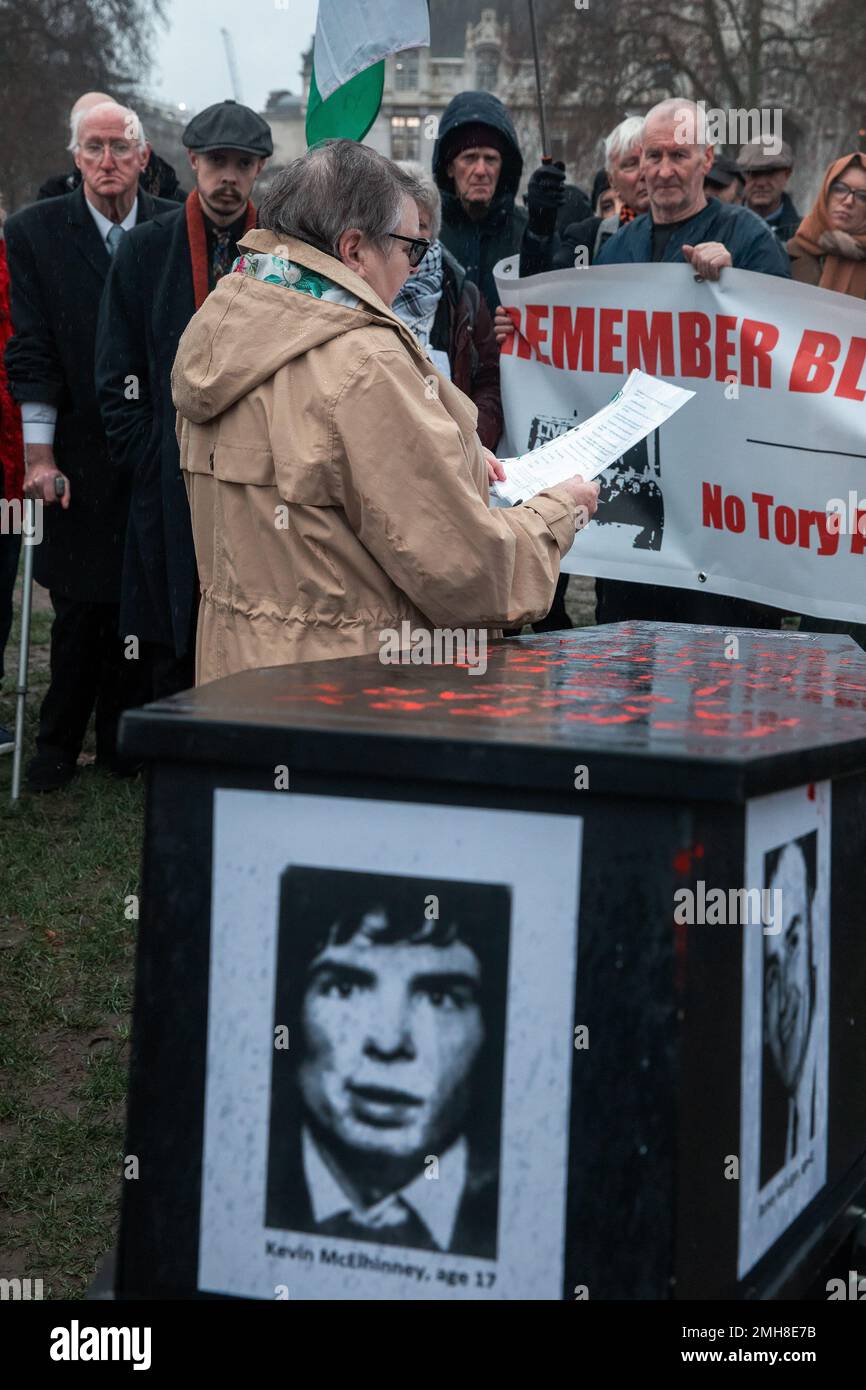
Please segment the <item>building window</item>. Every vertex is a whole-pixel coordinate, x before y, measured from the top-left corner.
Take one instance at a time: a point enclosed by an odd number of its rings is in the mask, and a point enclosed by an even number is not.
[[[417,51],[406,50],[395,56],[395,90],[400,91],[417,90],[419,82],[419,55]]]
[[[391,158],[395,160],[418,160],[420,156],[420,136],[421,118],[416,116],[392,116],[391,121]]]
[[[494,91],[498,83],[499,57],[495,49],[485,49],[477,52],[476,57],[476,79],[478,88],[482,90]]]

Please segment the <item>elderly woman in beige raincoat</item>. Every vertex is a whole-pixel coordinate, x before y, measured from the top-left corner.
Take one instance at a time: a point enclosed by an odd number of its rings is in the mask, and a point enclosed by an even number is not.
[[[596,506],[597,486],[573,478],[512,509],[489,509],[488,480],[502,469],[477,440],[475,405],[434,367],[412,333],[391,311],[390,304],[428,246],[419,236],[416,185],[411,178],[373,150],[349,141],[332,141],[310,150],[279,175],[260,207],[261,229],[245,234],[237,263],[194,316],[181,340],[172,380],[201,588],[197,649],[198,683],[250,668],[378,651],[382,633],[407,621],[415,628],[508,628],[542,617],[550,608],[561,559]]]

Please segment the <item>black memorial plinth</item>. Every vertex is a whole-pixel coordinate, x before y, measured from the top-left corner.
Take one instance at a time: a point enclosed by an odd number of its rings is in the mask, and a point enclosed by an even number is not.
[[[140,1175],[124,1184],[116,1291],[119,1297],[397,1298],[766,1298],[806,1294],[851,1232],[866,1169],[866,657],[849,638],[634,623],[492,645],[484,674],[453,666],[382,665],[374,656],[249,672],[125,715],[121,750],[149,765],[127,1146]]]

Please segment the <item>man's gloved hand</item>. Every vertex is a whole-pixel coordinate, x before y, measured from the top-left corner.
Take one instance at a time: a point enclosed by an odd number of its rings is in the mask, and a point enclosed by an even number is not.
[[[526,198],[529,221],[529,230],[538,236],[550,236],[555,229],[558,211],[564,202],[565,190],[565,166],[561,160],[554,163],[541,165],[532,175],[529,181]]]

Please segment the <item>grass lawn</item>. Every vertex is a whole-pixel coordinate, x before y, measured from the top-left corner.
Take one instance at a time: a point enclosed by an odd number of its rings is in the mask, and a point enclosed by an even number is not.
[[[125,919],[125,896],[137,892],[142,828],[143,792],[141,781],[114,781],[87,765],[64,791],[36,798],[24,792],[16,808],[9,805],[12,755],[0,756],[0,1277],[43,1278],[45,1298],[81,1298],[100,1260],[114,1241],[122,1167],[127,1059],[135,922]],[[45,688],[51,612],[46,593],[35,585],[25,757],[32,751],[38,708]],[[6,676],[0,698],[0,724],[13,727],[18,634],[17,619],[6,655]]]

